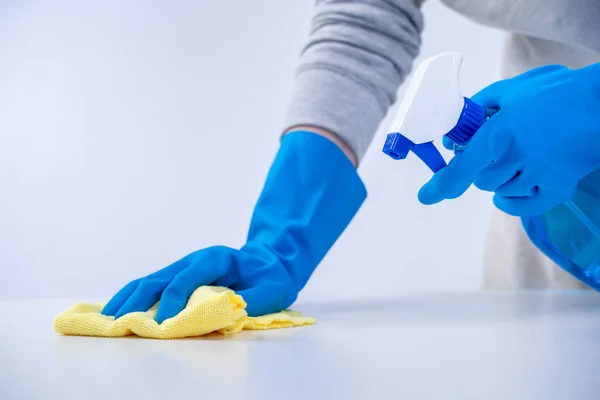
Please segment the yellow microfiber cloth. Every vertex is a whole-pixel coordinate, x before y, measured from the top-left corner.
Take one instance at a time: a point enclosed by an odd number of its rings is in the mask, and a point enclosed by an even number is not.
[[[54,328],[59,334],[68,335],[107,337],[120,337],[135,335],[146,338],[161,339],[171,339],[200,336],[213,332],[229,335],[245,330],[261,330],[311,325],[316,322],[314,318],[305,317],[295,311],[287,311],[256,317],[249,317],[245,310],[246,304],[242,297],[227,288],[208,286],[202,286],[193,293],[184,309],[178,315],[159,324],[154,320],[158,307],[158,303],[146,312],[136,312],[127,314],[116,320],[112,317],[101,315],[104,304],[91,304],[81,303],[74,305],[57,316],[54,321]]]

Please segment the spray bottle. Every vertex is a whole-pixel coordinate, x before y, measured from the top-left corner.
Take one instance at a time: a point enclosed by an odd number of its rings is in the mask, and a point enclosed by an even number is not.
[[[422,160],[434,173],[446,166],[446,162],[433,142],[445,136],[454,143],[456,153],[462,150],[477,131],[488,119],[483,108],[460,94],[459,75],[463,57],[458,53],[443,53],[424,60],[417,68],[404,96],[383,147],[383,152],[396,160],[405,159],[411,151]],[[521,217],[523,226],[531,242],[557,264],[579,280],[600,292],[600,169],[581,179],[572,199],[540,215]]]

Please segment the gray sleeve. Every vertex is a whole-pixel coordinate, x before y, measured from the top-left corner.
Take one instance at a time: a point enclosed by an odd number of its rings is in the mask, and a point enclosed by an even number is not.
[[[326,129],[336,134],[348,144],[360,160],[364,155],[381,121],[395,100],[397,89],[411,69],[412,63],[419,51],[423,19],[420,8],[423,0],[318,0],[316,13],[308,42],[301,55],[294,88],[285,122],[286,129],[301,125],[310,125]]]

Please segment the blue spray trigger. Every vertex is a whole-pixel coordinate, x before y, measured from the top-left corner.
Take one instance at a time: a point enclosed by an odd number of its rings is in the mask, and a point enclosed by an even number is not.
[[[405,159],[410,151],[417,155],[434,173],[446,166],[445,160],[432,141],[418,144],[416,144],[401,134],[397,132],[388,134],[382,150],[387,155],[396,160],[400,160]]]

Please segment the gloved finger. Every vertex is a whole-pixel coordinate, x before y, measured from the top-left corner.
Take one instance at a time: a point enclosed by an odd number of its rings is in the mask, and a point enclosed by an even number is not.
[[[463,154],[459,154],[452,159],[447,166],[436,172],[430,180],[424,185],[420,189],[418,193],[418,199],[422,204],[427,205],[435,204],[446,199],[450,199],[457,198],[467,190],[472,183],[472,179],[469,178],[468,174],[462,172],[460,166],[457,166],[457,161]]]
[[[527,172],[520,172],[519,174],[494,190],[496,194],[505,197],[530,197],[535,195],[538,191],[538,187],[533,179],[529,178]]]
[[[133,312],[141,312],[146,311],[158,301],[163,291],[168,284],[170,280],[167,279],[154,277],[151,275],[140,281],[137,288],[115,314],[115,319],[119,318],[124,315]]]
[[[280,312],[290,306],[296,298],[287,299],[285,295],[288,291],[287,288],[279,284],[262,284],[259,286],[247,289],[236,292],[244,299],[247,304],[246,311],[250,317],[255,317],[268,314]]]
[[[491,163],[479,172],[474,179],[473,184],[481,190],[485,191],[496,192],[499,187],[505,184],[515,177],[520,174],[520,166],[506,160],[502,160]]]
[[[203,251],[194,261],[190,266],[182,271],[172,279],[162,293],[155,320],[160,324],[165,320],[173,317],[180,313],[185,307],[189,298],[196,289],[202,286],[213,284],[224,277],[231,267],[233,254],[231,249],[227,248],[210,248]]]
[[[437,172],[432,177],[420,190],[418,194],[418,198],[421,203],[428,205],[437,203],[445,199],[451,199],[456,198],[463,194],[469,187],[479,172],[490,164],[495,161],[489,143],[494,133],[493,130],[494,125],[489,123],[483,125],[480,129],[473,137],[464,150],[452,158],[448,165]]]
[[[161,296],[155,321],[160,324],[165,320],[174,317],[184,309],[190,297],[196,289],[202,286],[213,284],[219,277],[215,272],[218,269],[214,269],[209,265],[205,265],[204,268],[188,268],[177,275],[165,289]]]
[[[563,65],[557,64],[550,64],[528,70],[508,80],[514,83],[519,83],[530,82],[534,80],[544,79],[548,77],[550,78],[552,82],[556,82],[556,79],[561,77],[555,73],[563,69],[566,73],[569,69]]]
[[[567,70],[566,67],[559,65],[547,65],[532,69],[514,77],[498,81],[484,88],[470,98],[474,101],[474,102],[487,109],[498,110],[502,108],[502,100],[515,86],[527,81],[538,79],[543,79],[547,76],[551,76],[554,81],[557,77],[553,74],[558,70],[563,69]],[[489,110],[485,110],[489,117]]]
[[[535,195],[527,197],[506,197],[496,194],[493,199],[495,206],[502,211],[510,215],[517,216],[528,216],[539,215],[564,202],[564,200],[558,200],[556,195],[553,195],[539,190]]]
[[[113,296],[104,307],[101,311],[102,315],[110,316],[114,316],[117,312],[129,298],[137,288],[140,281],[140,278],[130,282],[126,285]]]
[[[472,102],[473,101],[482,107],[487,110],[497,110],[501,109],[502,98],[507,92],[511,85],[510,79],[506,79],[495,82],[484,88],[471,97]]]
[[[151,300],[145,301],[140,300],[140,296],[143,297],[149,286],[159,286],[155,283],[149,284],[150,281],[155,282],[165,282],[164,287],[174,277],[189,264],[189,258],[193,255],[189,255],[144,278],[136,280],[136,284],[132,291],[129,286],[128,290],[123,289],[114,297],[117,299],[109,301],[115,305],[111,304],[110,310],[116,319],[129,312],[140,311],[145,311],[153,305],[158,300],[155,300],[145,309],[137,304],[147,304]],[[137,297],[132,300],[131,297],[135,295]],[[156,298],[152,295],[150,299]],[[150,288],[151,293],[154,289]],[[145,282],[143,287],[140,286]]]

